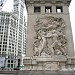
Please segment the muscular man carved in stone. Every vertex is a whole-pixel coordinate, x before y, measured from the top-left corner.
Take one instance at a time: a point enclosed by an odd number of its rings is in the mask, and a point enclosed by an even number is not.
[[[60,55],[66,55],[66,49],[67,51],[66,45],[67,41],[63,30],[64,30],[65,26],[65,24],[62,18],[55,18],[51,16],[49,17],[47,17],[41,18],[37,21],[35,26],[34,27],[35,30],[37,35],[37,39],[34,39],[33,49],[34,51],[33,55],[36,56],[43,56],[41,55],[45,56]]]

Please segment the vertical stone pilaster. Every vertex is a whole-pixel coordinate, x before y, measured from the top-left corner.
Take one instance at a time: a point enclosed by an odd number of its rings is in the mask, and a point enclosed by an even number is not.
[[[64,4],[63,8],[63,12],[64,14],[68,14],[69,13],[69,9],[67,5],[66,7]]]
[[[52,13],[55,14],[56,12],[56,6],[54,4],[52,7]]]
[[[45,6],[43,4],[41,7],[41,14],[45,14]]]

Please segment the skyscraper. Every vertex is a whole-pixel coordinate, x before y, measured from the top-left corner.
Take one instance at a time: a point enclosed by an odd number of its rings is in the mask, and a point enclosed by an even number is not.
[[[25,28],[24,25],[25,27],[24,23],[25,25],[24,20],[24,0],[14,0],[14,13],[15,11],[18,15],[18,36],[17,40],[18,38],[17,43],[17,54],[18,56],[22,56],[22,54],[25,55],[25,43],[24,38],[25,40],[24,33],[25,35],[24,28]]]
[[[20,65],[21,64],[22,64],[21,60],[25,54],[26,46],[26,27],[25,29],[26,25],[24,15],[24,0],[14,0],[14,6],[13,4],[14,10],[15,11],[10,13],[8,12],[0,12],[0,19],[1,17],[0,21],[1,25],[0,23],[0,51],[1,57],[5,57],[6,63],[5,61],[6,65],[5,63],[5,68],[15,68],[15,67]]]
[[[0,58],[4,57],[5,59],[5,65],[2,67],[9,68],[13,68],[17,66],[18,64],[17,65],[18,61],[16,55],[17,57],[17,50],[16,52],[17,46],[17,40],[18,34],[17,36],[18,26],[18,20],[17,15],[13,14],[15,13],[9,12],[11,13],[7,12],[0,12]],[[0,64],[1,66],[1,62]]]

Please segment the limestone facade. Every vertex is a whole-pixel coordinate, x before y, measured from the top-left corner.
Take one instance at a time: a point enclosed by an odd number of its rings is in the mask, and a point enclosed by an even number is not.
[[[70,59],[74,57],[74,49],[72,33],[70,21],[69,10],[68,10],[71,0],[64,0],[66,1],[62,0],[25,0],[26,7],[27,7],[28,16],[27,31],[28,29],[27,34],[27,43],[26,58],[25,56],[24,61],[25,69],[28,70],[32,69],[33,70],[53,70],[69,68],[70,67],[70,68],[74,68],[73,64],[72,66],[67,65],[69,64],[67,63],[69,60],[70,62],[69,65],[71,62],[72,60]]]

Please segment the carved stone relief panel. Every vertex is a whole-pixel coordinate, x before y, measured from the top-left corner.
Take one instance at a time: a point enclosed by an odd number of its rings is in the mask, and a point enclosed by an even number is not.
[[[36,56],[46,56],[61,55],[66,55],[67,46],[66,48],[67,40],[64,32],[65,30],[65,25],[66,27],[64,20],[62,18],[58,18],[50,16],[46,17],[40,18],[36,20],[36,25],[34,25],[34,29],[36,33],[36,35],[34,39],[33,48],[33,53],[34,51],[33,55]]]
[[[57,62],[46,62],[43,67],[45,70],[52,70],[59,69],[58,64]]]

